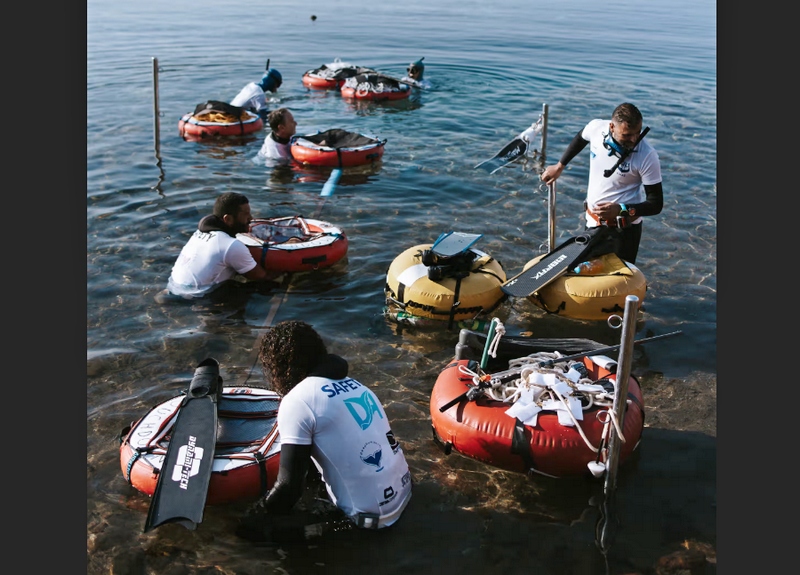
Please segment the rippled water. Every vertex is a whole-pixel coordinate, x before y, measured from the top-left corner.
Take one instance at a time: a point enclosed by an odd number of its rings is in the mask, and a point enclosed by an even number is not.
[[[90,0],[87,6],[87,528],[89,572],[198,572],[217,566],[223,573],[346,571],[363,567],[389,572],[434,572],[446,567],[495,569],[513,573],[652,572],[658,558],[676,550],[685,539],[716,546],[714,468],[698,468],[692,460],[714,462],[716,379],[716,4],[675,0],[659,3],[513,0],[502,4],[468,1],[386,3],[273,1],[263,8],[240,0],[113,3]],[[535,481],[487,467],[457,455],[443,456],[431,439],[428,400],[436,376],[453,353],[457,331],[399,326],[383,316],[386,268],[401,251],[453,230],[485,234],[476,246],[497,258],[510,276],[547,247],[549,195],[536,178],[537,161],[526,161],[489,175],[472,167],[496,152],[548,108],[547,162],[556,161],[576,131],[590,118],[607,117],[616,104],[627,99],[639,105],[663,165],[665,201],[663,214],[646,220],[638,262],[649,283],[638,337],[682,330],[684,335],[638,348],[632,371],[641,374],[649,421],[637,463],[625,469],[619,491],[619,528],[616,542],[605,556],[593,545],[599,507],[588,502],[603,491],[594,481]],[[252,349],[264,326],[290,317],[313,322],[335,351],[351,361],[351,374],[374,388],[384,403],[418,482],[407,517],[387,534],[344,533],[333,542],[298,551],[255,547],[234,537],[232,530],[241,508],[210,508],[197,532],[169,526],[141,535],[149,500],[124,483],[115,435],[150,407],[185,389],[195,365],[209,355],[219,359],[226,382],[261,383]],[[351,240],[346,262],[318,273],[297,275],[286,285],[248,292],[230,306],[157,306],[152,296],[163,287],[179,250],[219,193],[232,190],[248,195],[255,216],[306,215],[341,225]],[[244,141],[188,143],[178,135],[178,118],[206,99],[230,100],[246,82],[259,79],[268,58],[285,78],[271,105],[291,108],[301,134],[337,127],[387,138],[385,155],[378,166],[346,170],[333,196],[320,198],[326,170],[274,171],[252,162],[266,132]],[[423,56],[432,89],[395,104],[348,103],[335,92],[308,91],[301,83],[302,73],[337,58],[400,77],[408,63]],[[548,315],[527,300],[506,300],[495,312],[509,331],[547,337],[589,337],[608,344],[619,343],[619,333],[604,324]],[[580,232],[589,155],[584,151],[557,182],[556,241]],[[710,413],[698,408],[696,420],[677,421],[667,389],[678,396],[690,390]],[[153,58],[157,58],[159,118],[156,123]],[[693,476],[694,491],[675,489],[682,476]]]

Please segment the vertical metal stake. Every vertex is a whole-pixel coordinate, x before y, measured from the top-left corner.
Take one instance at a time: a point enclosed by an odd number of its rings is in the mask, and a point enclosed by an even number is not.
[[[548,227],[549,231],[548,238],[548,253],[555,248],[555,234],[556,218],[555,214],[556,200],[556,183],[554,180],[548,187],[549,192],[548,199]]]
[[[542,132],[542,151],[541,149],[542,160],[544,161],[546,157],[547,134],[548,128],[548,108],[549,108],[547,103],[543,103],[543,108],[542,115],[543,119]]]
[[[555,246],[555,231],[556,221],[555,217],[556,199],[556,184],[554,182],[548,186],[548,241],[547,252],[550,252]],[[541,153],[541,160],[543,169],[546,162],[546,153],[548,125],[549,107],[547,103],[543,103],[542,112]]]
[[[639,298],[634,295],[628,295],[626,299],[616,377],[616,386],[613,407],[619,429],[624,430],[624,420],[627,403],[628,386],[631,369],[636,322],[639,305]],[[617,471],[622,443],[613,426],[610,431],[607,465],[604,488],[606,495],[614,491],[616,487]]]
[[[156,155],[160,156],[160,122],[159,99],[158,70],[158,59],[154,57],[152,58],[153,70],[153,78],[154,98],[153,102],[154,108],[154,140]]]

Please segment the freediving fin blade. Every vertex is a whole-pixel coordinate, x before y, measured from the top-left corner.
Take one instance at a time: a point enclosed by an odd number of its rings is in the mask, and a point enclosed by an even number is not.
[[[172,522],[180,524],[193,531],[202,520],[211,476],[217,436],[217,409],[222,390],[222,379],[219,375],[219,363],[214,358],[208,358],[198,364],[171,431],[169,444],[151,501],[143,533],[164,524]]]
[[[500,169],[524,156],[527,150],[528,145],[526,141],[518,137],[505,146],[493,157],[476,165],[473,169],[480,168],[492,174]]]
[[[484,235],[482,234],[475,234],[451,231],[440,235],[431,247],[432,252],[436,255],[442,257],[451,257],[460,254],[468,249]]]
[[[509,279],[501,286],[501,290],[506,294],[513,297],[529,297],[559,277],[581,260],[589,258],[589,254],[596,255],[613,251],[610,240],[608,246],[599,246],[599,242],[611,239],[607,226],[599,226],[587,230],[581,234],[567,239],[532,266]]]

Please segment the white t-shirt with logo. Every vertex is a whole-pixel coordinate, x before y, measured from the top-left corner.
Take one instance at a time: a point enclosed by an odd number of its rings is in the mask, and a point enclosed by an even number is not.
[[[203,232],[197,229],[182,250],[173,266],[167,287],[170,292],[187,298],[204,296],[221,283],[232,278],[236,273],[244,274],[255,268],[257,263],[246,246],[242,242],[222,231]]]
[[[589,122],[582,132],[583,139],[588,140],[590,147],[590,159],[589,178],[587,188],[587,201],[589,208],[594,208],[598,203],[609,202],[620,204],[635,204],[644,202],[646,197],[643,186],[655,184],[662,181],[660,162],[656,151],[645,139],[641,140],[634,150],[609,178],[604,177],[604,171],[613,167],[619,159],[615,154],[608,155],[610,150],[604,147],[603,143],[608,133],[610,120],[595,119]],[[586,218],[587,226],[594,227],[599,224],[587,213]],[[631,222],[638,223],[643,220],[640,216]]]
[[[282,444],[312,445],[312,459],[320,473],[333,503],[354,520],[359,513],[372,513],[380,516],[379,526],[384,527],[396,522],[411,497],[411,476],[404,454],[393,435],[385,412],[376,395],[364,385],[349,376],[338,381],[312,375],[299,383],[281,400],[278,415],[278,425]]]

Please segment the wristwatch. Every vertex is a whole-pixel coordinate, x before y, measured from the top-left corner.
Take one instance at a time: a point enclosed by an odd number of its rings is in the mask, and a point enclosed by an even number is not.
[[[620,211],[619,216],[626,216],[631,215],[626,205],[624,204],[620,204]]]

